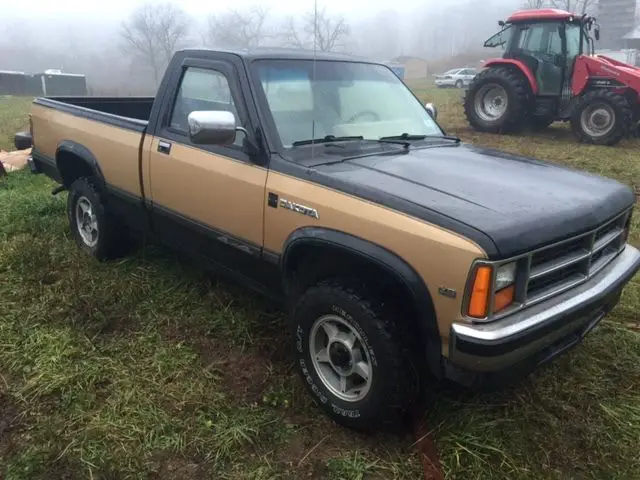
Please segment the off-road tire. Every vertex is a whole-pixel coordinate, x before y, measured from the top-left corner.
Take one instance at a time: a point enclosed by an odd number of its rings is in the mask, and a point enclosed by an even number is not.
[[[477,131],[488,133],[511,133],[521,130],[526,123],[530,116],[532,103],[531,89],[527,79],[519,72],[509,67],[490,67],[476,75],[467,90],[464,99],[464,111],[469,124]],[[508,103],[506,112],[498,120],[489,122],[481,118],[476,111],[475,104],[475,99],[483,87],[489,84],[496,84],[503,87],[507,93]]]
[[[603,145],[612,146],[616,144],[632,131],[633,123],[633,112],[626,98],[609,90],[600,89],[588,92],[581,98],[576,106],[571,118],[571,125],[573,133],[580,142],[598,145]],[[581,118],[583,111],[595,103],[603,103],[608,105],[613,111],[615,116],[613,128],[607,134],[600,137],[593,137],[582,128]]]
[[[308,289],[295,304],[292,315],[295,363],[305,385],[312,396],[327,415],[338,423],[349,428],[362,431],[396,428],[400,425],[417,397],[417,378],[412,367],[406,335],[396,322],[398,310],[365,287],[349,280],[331,280],[322,282]],[[346,401],[331,392],[322,381],[311,358],[310,336],[314,322],[325,315],[334,315],[346,322],[358,332],[371,361],[371,387],[360,401]]]
[[[104,195],[91,178],[82,177],[75,180],[70,186],[67,201],[67,212],[72,236],[80,249],[100,261],[116,258],[124,254],[132,243],[127,231],[106,207]],[[97,242],[93,245],[87,244],[80,233],[78,226],[76,211],[78,201],[82,198],[86,199],[90,204],[95,217],[98,228]]]

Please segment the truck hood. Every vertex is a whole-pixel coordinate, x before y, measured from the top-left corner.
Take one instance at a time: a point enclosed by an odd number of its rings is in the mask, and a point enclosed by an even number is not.
[[[470,229],[485,235],[495,246],[495,253],[486,252],[492,257],[509,257],[592,229],[634,204],[635,196],[630,188],[614,180],[526,157],[512,155],[495,150],[460,144],[461,145],[411,149],[407,153],[368,156],[350,159],[343,162],[317,166],[318,173],[327,175],[342,184],[348,184],[367,192],[370,199],[406,212],[463,234]]]

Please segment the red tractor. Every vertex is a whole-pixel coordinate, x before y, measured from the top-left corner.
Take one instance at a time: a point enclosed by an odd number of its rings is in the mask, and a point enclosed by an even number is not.
[[[599,28],[593,17],[578,15],[555,9],[539,9],[515,12],[506,22],[498,22],[503,29],[485,42],[485,47],[500,47],[504,49],[503,57],[487,61],[484,68],[474,79],[469,87],[464,100],[465,114],[472,127],[479,131],[495,133],[509,133],[525,128],[544,128],[556,121],[570,121],[574,133],[580,141],[602,145],[614,145],[624,137],[634,132],[640,115],[640,69],[594,53],[594,41],[589,34],[593,29],[595,40],[599,40]]]

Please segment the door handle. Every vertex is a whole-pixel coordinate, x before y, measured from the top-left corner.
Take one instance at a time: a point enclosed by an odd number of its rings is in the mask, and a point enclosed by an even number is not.
[[[157,149],[158,152],[166,154],[170,154],[172,144],[169,142],[163,141],[159,141]]]

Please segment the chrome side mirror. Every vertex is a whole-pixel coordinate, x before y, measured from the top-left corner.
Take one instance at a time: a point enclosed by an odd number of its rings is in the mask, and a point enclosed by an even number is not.
[[[425,108],[431,117],[435,120],[437,119],[438,111],[436,106],[432,103],[425,103]]]
[[[188,121],[189,133],[191,141],[196,144],[209,145],[215,144],[220,145],[231,145],[235,142],[237,130],[242,128],[236,126],[236,120],[234,114],[228,111],[193,111],[188,116]]]

